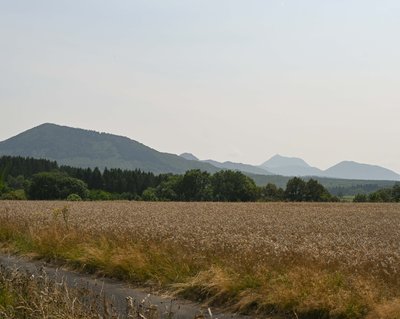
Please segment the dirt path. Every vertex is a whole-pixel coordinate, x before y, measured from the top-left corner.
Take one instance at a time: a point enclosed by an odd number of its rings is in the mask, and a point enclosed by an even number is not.
[[[127,297],[131,297],[140,303],[142,300],[146,300],[146,304],[150,304],[157,307],[160,318],[171,318],[171,313],[173,319],[192,319],[197,318],[220,319],[236,318],[241,319],[249,319],[250,317],[218,312],[216,309],[211,309],[212,315],[210,315],[209,310],[198,304],[183,300],[178,300],[154,295],[143,289],[131,288],[127,284],[120,281],[104,278],[98,278],[90,275],[78,273],[61,268],[57,268],[39,261],[34,261],[20,257],[0,255],[0,265],[12,269],[18,268],[31,274],[39,274],[45,272],[51,280],[63,280],[70,288],[84,288],[89,290],[95,296],[105,296],[110,303],[121,318],[125,318],[127,313]]]

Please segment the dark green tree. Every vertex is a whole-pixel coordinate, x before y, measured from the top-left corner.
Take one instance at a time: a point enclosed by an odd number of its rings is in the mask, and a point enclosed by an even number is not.
[[[156,188],[156,197],[160,200],[174,201],[178,201],[180,199],[179,192],[180,186],[183,176],[179,175],[170,175],[167,180],[166,180],[161,183]]]
[[[91,189],[97,189],[99,190],[104,188],[104,183],[102,175],[99,169],[97,167],[92,171],[90,171],[90,175],[88,179],[88,187]]]
[[[367,202],[368,200],[368,198],[366,194],[356,194],[353,200],[353,202]]]
[[[177,186],[178,195],[181,200],[188,201],[208,201],[212,199],[212,193],[211,178],[209,173],[202,171],[198,169],[194,169],[186,172],[182,178]]]
[[[300,202],[305,200],[305,195],[306,185],[305,181],[297,177],[294,177],[287,182],[287,184],[285,192],[285,198],[286,200],[291,201]]]
[[[213,199],[216,201],[229,201],[234,202],[241,201],[245,202],[248,201],[255,201],[258,197],[258,189],[253,180],[242,173],[237,171],[224,170],[216,173],[212,176],[211,180],[213,192]]]
[[[142,198],[142,200],[147,201],[158,201],[158,198],[156,193],[156,189],[152,187],[150,187],[143,191]]]
[[[279,201],[284,200],[284,191],[282,188],[278,188],[275,184],[269,183],[265,186],[260,188],[260,199],[263,201]]]
[[[322,202],[331,200],[331,196],[324,186],[320,184],[317,180],[313,179],[311,179],[307,181],[305,185],[304,192],[305,201],[318,202]]]
[[[396,183],[393,187],[392,192],[392,198],[394,202],[400,202],[400,183]]]
[[[8,192],[8,188],[5,181],[7,177],[8,173],[10,169],[10,165],[12,165],[8,162],[4,161],[4,159],[3,158],[3,162],[0,168],[0,195],[4,193]]]
[[[65,199],[71,194],[75,194],[79,195],[83,199],[88,196],[88,190],[86,184],[82,181],[78,179],[70,177],[66,174],[55,171],[56,172],[46,172],[35,174],[32,179],[32,182],[29,188],[28,193],[28,198],[36,200],[46,200]]]
[[[373,202],[391,202],[392,200],[392,189],[384,188],[385,189],[381,189],[373,193],[369,194],[368,199],[368,201]]]
[[[19,175],[16,177],[9,175],[7,178],[7,184],[11,189],[15,190],[20,189],[24,189],[24,188],[26,181],[24,177],[25,176]]]
[[[0,195],[6,192],[6,186],[3,180],[2,176],[0,176]]]

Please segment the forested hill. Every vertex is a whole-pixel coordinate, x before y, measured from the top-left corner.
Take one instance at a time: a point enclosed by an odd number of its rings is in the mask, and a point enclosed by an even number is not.
[[[132,170],[136,169],[156,173],[183,173],[191,169],[199,169],[212,173],[221,170],[210,164],[187,160],[174,154],[159,152],[138,142],[125,137],[115,135],[51,124],[47,123],[31,129],[0,143],[0,155],[7,155],[40,158],[55,160],[61,165],[68,165],[78,167],[86,167],[104,169],[105,167],[127,169]]]

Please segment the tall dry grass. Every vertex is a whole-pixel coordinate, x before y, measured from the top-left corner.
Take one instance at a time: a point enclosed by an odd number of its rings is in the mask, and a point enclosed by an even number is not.
[[[301,204],[282,203],[260,204],[182,203],[127,203],[3,202],[0,211],[0,239],[4,249],[68,264],[83,271],[96,272],[126,280],[155,289],[243,313],[299,318],[400,318],[399,306],[400,290],[400,206],[393,204]]]
[[[125,299],[125,305],[119,304],[116,308],[113,299],[107,298],[105,291],[97,293],[90,290],[90,285],[74,283],[68,282],[67,278],[62,277],[58,275],[49,277],[45,269],[42,268],[32,273],[15,267],[13,268],[0,266],[0,318],[5,319],[118,319],[154,319],[167,318],[171,319],[175,317],[173,312],[169,309],[161,313],[159,307],[150,303],[148,298],[137,300],[129,295]]]
[[[65,284],[61,277],[59,281],[50,280],[47,276],[45,272],[35,275],[16,269],[8,269],[0,267],[0,318],[7,319],[24,318],[39,319],[48,318],[71,319],[93,319],[98,318],[99,312],[95,304],[84,304],[83,300],[88,298],[90,293],[82,289],[72,289]]]

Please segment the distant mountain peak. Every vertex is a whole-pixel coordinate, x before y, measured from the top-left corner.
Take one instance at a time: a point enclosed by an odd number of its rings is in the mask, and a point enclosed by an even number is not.
[[[187,160],[198,161],[200,160],[197,157],[191,153],[188,153],[186,152],[179,155],[179,156]]]
[[[296,166],[300,167],[310,167],[310,165],[306,163],[303,159],[295,157],[289,157],[283,156],[279,154],[276,154],[268,160],[259,166],[267,168],[292,167]]]
[[[206,160],[202,161],[205,162],[222,169],[226,169],[231,170],[240,171],[252,174],[261,175],[272,175],[272,173],[265,169],[261,167],[247,164],[231,162],[231,161],[220,162],[213,160],[209,159],[211,160]]]
[[[324,171],[324,175],[328,177],[342,178],[353,179],[358,179],[362,180],[366,179],[373,180],[400,180],[400,175],[393,171],[383,167],[375,165],[360,163],[353,161],[343,161],[335,165]]]

